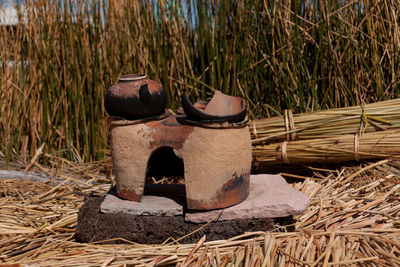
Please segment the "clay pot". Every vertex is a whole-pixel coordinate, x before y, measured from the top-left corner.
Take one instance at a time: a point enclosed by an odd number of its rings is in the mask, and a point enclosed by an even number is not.
[[[164,113],[167,103],[167,98],[163,87],[158,83],[150,79],[144,74],[130,74],[128,75],[122,76],[118,79],[118,83],[109,88],[105,97],[105,108],[109,115],[123,118],[129,120],[136,120],[156,116]]]

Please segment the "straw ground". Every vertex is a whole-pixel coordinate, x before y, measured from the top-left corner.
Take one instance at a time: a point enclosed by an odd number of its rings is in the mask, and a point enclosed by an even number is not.
[[[84,244],[76,242],[74,235],[78,210],[83,204],[85,195],[103,195],[109,190],[113,179],[110,170],[110,162],[106,161],[89,164],[79,165],[63,160],[54,164],[54,168],[45,168],[37,163],[33,164],[32,170],[47,174],[50,178],[49,183],[15,180],[4,178],[0,180],[0,262],[47,266],[121,266],[140,265],[144,266],[159,265],[202,266],[350,266],[400,266],[400,161],[371,162],[352,167],[343,167],[339,169],[313,169],[313,176],[291,184],[310,198],[310,205],[304,214],[295,217],[294,232],[288,232],[284,226],[269,232],[249,233],[226,240],[207,242],[202,237],[197,244],[182,245],[172,240],[159,240],[164,244],[146,245],[136,244],[123,240],[115,240],[121,244],[109,244],[105,241],[94,244]],[[18,164],[11,166],[17,168]]]

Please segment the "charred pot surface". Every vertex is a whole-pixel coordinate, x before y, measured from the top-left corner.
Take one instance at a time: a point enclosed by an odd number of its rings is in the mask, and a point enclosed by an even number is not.
[[[140,195],[136,194],[136,192],[132,190],[132,191],[124,189],[121,188],[121,186],[117,186],[118,194],[121,198],[128,200],[130,200],[135,202],[139,202],[141,201],[142,195]]]
[[[218,192],[216,198],[199,200],[201,199],[195,199],[187,198],[187,205],[189,209],[196,210],[203,210],[220,209],[229,207],[237,204],[243,201],[248,197],[249,193],[249,184],[250,174],[240,174],[240,182],[237,182],[236,177],[226,183],[222,188],[221,192]]]
[[[151,80],[144,74],[131,74],[123,76],[118,79],[118,83],[111,87],[107,92],[105,98],[105,108],[109,115],[123,118],[129,120],[136,120],[158,115],[164,113],[167,103],[167,98],[163,87],[155,81]]]
[[[243,99],[239,97],[235,97],[226,95],[220,92],[221,91],[216,91],[211,101],[206,104],[204,108],[196,104],[192,104],[184,92],[181,97],[182,107],[186,115],[188,120],[199,122],[208,123],[221,122],[236,123],[244,121],[247,115],[247,107]]]

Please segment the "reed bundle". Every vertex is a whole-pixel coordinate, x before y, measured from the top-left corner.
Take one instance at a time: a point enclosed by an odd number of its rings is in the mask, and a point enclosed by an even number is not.
[[[273,231],[248,233],[226,240],[207,242],[203,237],[195,244],[184,245],[168,240],[164,244],[146,245],[132,243],[122,239],[114,239],[125,244],[104,244],[100,242],[93,244],[78,243],[74,238],[74,230],[78,210],[84,200],[83,194],[105,194],[112,184],[98,184],[107,179],[100,171],[106,167],[108,163],[74,166],[65,161],[64,167],[59,166],[58,170],[41,167],[58,180],[65,178],[71,184],[63,183],[53,187],[39,182],[0,179],[0,263],[32,266],[159,266],[163,265],[196,266],[333,266],[348,265],[379,266],[400,266],[400,192],[399,187],[400,161],[394,161],[362,166],[348,167],[336,170],[315,171],[313,177],[292,185],[310,198],[310,206],[303,214],[295,217],[294,232],[288,232],[284,226]],[[33,165],[32,170],[39,170],[37,165]]]
[[[367,159],[392,158],[400,158],[400,130],[386,131],[367,133],[361,136],[357,134],[338,135],[330,138],[319,138],[297,141],[285,141],[278,143],[273,143],[265,145],[253,145],[253,159],[255,164],[260,164],[267,165],[272,164],[287,163],[334,162],[341,162],[354,160]]]
[[[343,135],[360,133],[360,134],[392,129],[400,129],[400,99],[393,99],[395,100],[384,101],[358,106],[343,108],[326,110],[299,114],[293,114],[290,110],[286,110],[284,116],[278,116],[266,119],[255,120],[251,124],[252,143],[254,144],[301,140],[312,140],[317,143],[316,139],[337,137]],[[351,139],[351,136],[344,139]]]

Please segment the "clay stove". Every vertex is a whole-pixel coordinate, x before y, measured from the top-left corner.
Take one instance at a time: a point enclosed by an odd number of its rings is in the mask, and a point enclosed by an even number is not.
[[[103,198],[90,197],[79,211],[76,232],[77,240],[89,242],[121,238],[141,243],[159,243],[171,238],[180,239],[185,243],[197,242],[200,237],[207,234],[207,240],[221,240],[250,231],[264,231],[273,229],[278,225],[292,224],[292,215],[303,213],[308,205],[308,198],[288,184],[281,175],[250,175],[251,161],[251,143],[247,120],[247,108],[242,98],[229,96],[217,91],[210,101],[199,101],[192,105],[185,93],[182,97],[182,107],[175,115],[166,111],[166,95],[161,86],[143,75],[134,74],[121,77],[117,84],[108,90],[105,101],[107,112],[112,116],[110,133],[112,158],[116,177],[116,194],[113,189]],[[146,176],[155,171],[163,170],[158,166],[154,167],[154,161],[176,167],[181,164],[185,181],[186,210],[180,197],[176,198],[182,191],[176,192],[169,187],[166,197],[151,193],[143,195]],[[166,155],[172,155],[179,161],[168,162]]]
[[[187,207],[193,210],[208,210],[224,208],[234,205],[246,199],[249,193],[249,184],[252,154],[251,149],[251,142],[247,119],[247,108],[243,98],[230,96],[217,91],[210,101],[200,101],[193,105],[184,92],[182,96],[182,108],[180,114],[174,114],[159,110],[165,108],[166,97],[162,87],[149,80],[145,75],[130,75],[121,77],[117,86],[111,87],[106,97],[106,107],[109,114],[114,115],[111,119],[111,128],[110,133],[112,158],[116,177],[116,187],[118,196],[124,199],[140,202],[143,194],[150,157],[159,150],[169,148],[183,160]],[[145,114],[140,114],[144,109],[153,110]],[[126,103],[134,103],[134,106],[127,106]],[[129,117],[129,120],[120,117]]]

